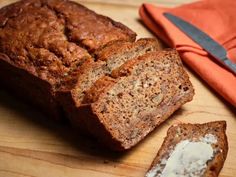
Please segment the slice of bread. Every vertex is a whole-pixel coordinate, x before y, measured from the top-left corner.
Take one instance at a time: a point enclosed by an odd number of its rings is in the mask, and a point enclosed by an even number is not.
[[[119,67],[127,61],[131,59],[142,55],[149,52],[160,50],[164,48],[163,43],[157,39],[151,38],[141,38],[134,43],[121,41],[114,42],[110,45],[106,45],[103,49],[100,50],[95,53],[96,57],[97,60],[101,60],[106,62],[106,64],[110,71],[111,71],[115,68]]]
[[[143,38],[134,43],[128,42],[120,41],[117,43],[115,42],[110,45],[107,46],[100,51],[96,53],[97,62],[91,62],[89,61],[82,66],[80,70],[80,73],[78,77],[78,81],[75,87],[71,92],[72,96],[76,99],[77,106],[79,106],[83,100],[85,91],[89,89],[93,84],[94,82],[103,76],[111,74],[111,72],[115,69],[119,67],[127,61],[144,54],[153,51],[160,50],[161,46],[160,42],[154,39],[150,38]]]
[[[96,61],[89,60],[80,67],[78,77],[76,78],[77,82],[76,84],[65,84],[65,88],[60,91],[57,95],[59,101],[63,107],[66,113],[70,120],[74,120],[74,119],[78,122],[80,118],[80,114],[78,115],[74,113],[72,115],[71,112],[77,112],[77,108],[81,106],[86,92],[96,81],[106,75],[110,75],[113,70],[119,67],[127,61],[147,53],[154,51],[161,50],[162,46],[161,42],[155,39],[151,38],[143,38],[133,43],[124,41],[119,41],[111,43],[95,53]],[[67,87],[72,85],[74,89]],[[82,130],[84,127],[82,124]],[[76,123],[80,125],[81,123]]]
[[[181,61],[178,54],[174,49],[166,51],[152,52],[127,62],[119,68],[113,71],[112,75],[113,79],[108,80],[106,76],[97,81],[91,89],[87,91],[86,96],[87,105],[80,108],[80,115],[85,115],[84,118],[77,116],[77,120],[83,120],[83,126],[87,127],[88,131],[106,144],[106,145],[115,150],[122,150],[131,148],[141,140],[156,127],[164,121],[177,109],[186,102],[191,101],[194,93],[193,88],[190,82],[187,74],[183,68]],[[100,84],[104,82],[106,84]]]
[[[220,172],[222,168],[227,155],[228,147],[227,138],[225,133],[226,129],[226,121],[216,121],[203,124],[178,124],[170,127],[167,133],[167,135],[159,151],[145,177],[151,177],[176,176],[185,176],[208,177],[216,177]]]

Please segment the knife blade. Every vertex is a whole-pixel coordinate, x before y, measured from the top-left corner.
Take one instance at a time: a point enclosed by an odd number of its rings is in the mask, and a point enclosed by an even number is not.
[[[236,74],[236,64],[235,64],[227,57],[227,53],[226,49],[213,39],[207,34],[195,26],[188,22],[176,16],[169,13],[163,13],[164,16],[177,27],[189,37],[198,44],[219,62],[222,64],[229,70],[233,73]]]

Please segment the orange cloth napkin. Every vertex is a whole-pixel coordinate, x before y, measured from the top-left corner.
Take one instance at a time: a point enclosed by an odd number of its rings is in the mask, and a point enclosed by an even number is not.
[[[227,49],[228,57],[236,64],[236,0],[204,0],[193,3],[184,5],[174,8],[157,7],[150,4],[144,4],[141,6],[139,11],[141,18],[146,26],[152,30],[155,34],[170,46],[176,48],[179,52],[182,59],[187,64],[197,73],[217,92],[233,105],[236,107],[236,76],[221,66],[198,45],[177,28],[163,16],[163,12],[168,12],[177,16],[193,24],[205,32]]]

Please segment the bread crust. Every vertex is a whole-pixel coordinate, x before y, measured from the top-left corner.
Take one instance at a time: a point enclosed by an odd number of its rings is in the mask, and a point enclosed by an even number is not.
[[[148,50],[152,51],[157,50],[155,51],[164,49],[162,42],[157,39],[151,38],[139,38],[135,43],[124,41],[118,41],[111,43],[95,53],[97,61],[98,60],[106,61],[111,57],[120,53],[124,53],[134,48],[144,48],[148,46],[151,47],[146,49],[148,53]]]
[[[58,120],[59,118],[62,119],[64,118],[59,117],[61,114],[60,109],[56,103],[55,99],[54,98],[54,92],[52,86],[47,82],[31,74],[23,68],[18,67],[14,66],[8,62],[7,61],[8,59],[6,55],[0,54],[0,79],[3,86],[12,94],[23,100],[23,101],[30,102],[36,107],[38,107],[44,112],[54,119]]]
[[[103,76],[103,77],[97,80],[89,90],[87,90],[84,98],[82,104],[88,104],[96,102],[99,98],[102,93],[108,88],[106,87],[113,86],[111,85],[115,84],[115,79],[112,78],[107,76]]]

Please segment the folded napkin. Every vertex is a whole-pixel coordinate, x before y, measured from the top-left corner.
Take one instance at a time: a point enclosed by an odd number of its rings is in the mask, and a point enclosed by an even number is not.
[[[236,107],[236,76],[220,65],[199,46],[164,17],[162,13],[168,12],[177,16],[193,24],[212,37],[227,49],[228,57],[236,64],[236,17],[235,13],[236,5],[236,0],[204,0],[184,5],[174,8],[157,7],[150,4],[144,4],[141,6],[139,11],[141,18],[146,26],[152,30],[155,34],[171,47],[176,48],[179,52],[182,59],[187,64],[197,73],[217,92],[233,105]]]

